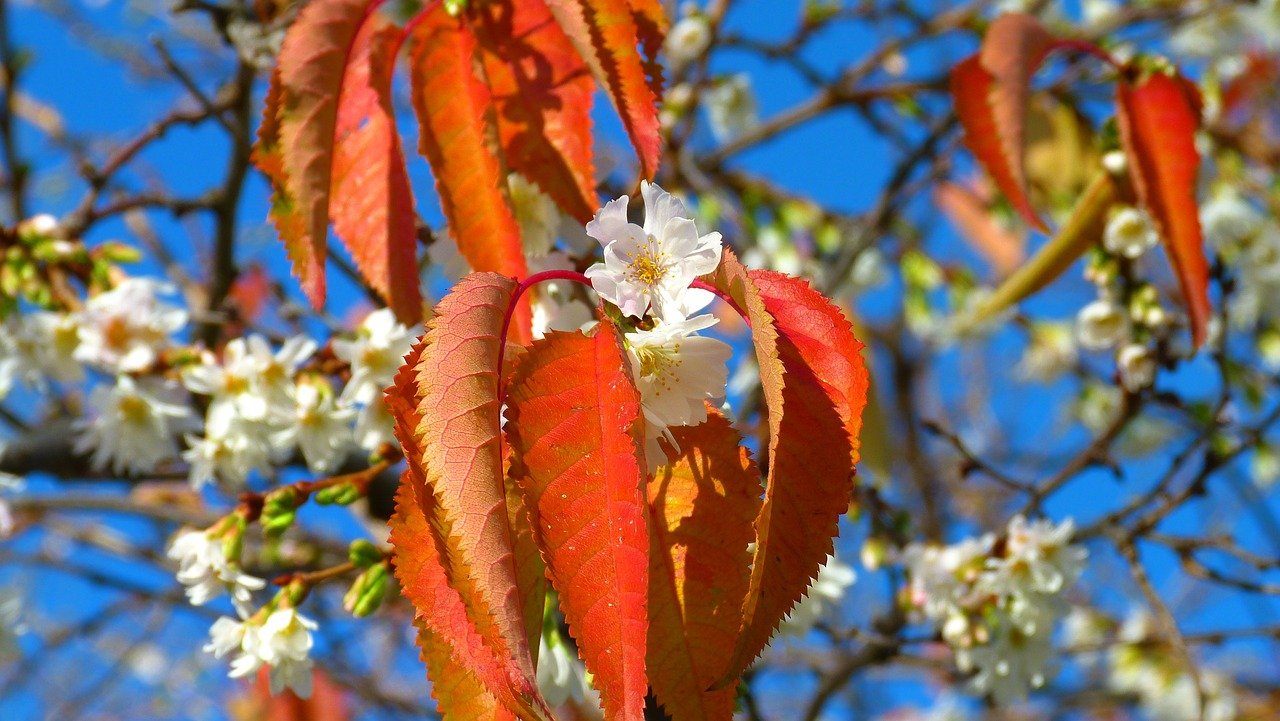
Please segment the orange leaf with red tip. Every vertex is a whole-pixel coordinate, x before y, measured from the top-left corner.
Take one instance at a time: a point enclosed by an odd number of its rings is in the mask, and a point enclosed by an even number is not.
[[[1048,53],[1056,46],[1057,40],[1032,17],[1024,14],[1003,14],[993,22],[984,38],[980,52],[964,60],[952,70],[951,88],[966,144],[1019,214],[1035,228],[1047,232],[1047,227],[1029,202],[1024,164],[1024,128],[1031,78]]]
[[[336,125],[330,210],[336,233],[351,253],[362,276],[369,282],[403,323],[415,324],[423,317],[416,258],[416,215],[392,103],[392,76],[402,30],[382,16],[374,13],[366,20],[354,39],[349,62],[342,78]]]
[[[595,87],[589,70],[542,0],[501,0],[475,5],[471,25],[477,38],[479,54],[494,105],[494,115],[507,169],[523,174],[554,199],[564,212],[584,223],[592,217],[598,205],[595,188],[591,110]]]
[[[601,695],[606,719],[641,720],[648,683],[645,669],[649,542],[644,498],[641,491],[643,472],[637,444],[640,419],[639,395],[629,375],[629,366],[618,331],[605,319],[591,336],[554,332],[530,347],[509,390],[507,431],[514,454],[513,471],[538,522],[535,532],[570,630]]]
[[[646,63],[638,47],[641,28],[637,24],[637,13],[642,20],[650,15],[637,0],[546,0],[549,8],[612,101],[639,156],[642,176],[651,180],[655,175],[659,164],[661,141],[657,103],[659,96],[646,73]],[[651,19],[642,25],[647,28],[652,25]],[[637,3],[634,13],[631,2]]]
[[[419,149],[431,165],[449,231],[462,254],[474,270],[495,272],[510,277],[523,277],[527,274],[519,228],[503,192],[506,181],[488,131],[493,99],[487,86],[476,76],[473,66],[478,41],[462,19],[449,16],[442,3],[434,3],[418,16],[409,37],[412,98],[420,129]],[[513,326],[515,338],[521,342],[529,340],[530,313],[527,301],[522,301]]]
[[[1133,181],[1140,200],[1153,217],[1178,280],[1188,309],[1194,345],[1198,347],[1204,342],[1211,310],[1208,294],[1209,268],[1205,255],[1195,192],[1199,165],[1199,154],[1195,146],[1195,135],[1200,125],[1200,100],[1194,87],[1179,75],[1154,72],[1135,83],[1121,81],[1117,87],[1118,122]]]
[[[732,685],[712,692],[707,690],[720,676],[725,658],[733,651],[741,623],[742,606],[750,580],[748,544],[752,539],[751,524],[760,508],[760,473],[746,450],[739,446],[739,435],[722,415],[709,407],[707,421],[697,427],[672,429],[681,455],[647,482],[651,533],[649,603],[650,628],[647,657],[651,684],[656,698],[676,721],[727,721],[732,718],[737,690]]]
[[[848,508],[868,379],[861,355],[862,344],[855,339],[849,321],[829,301],[803,281],[770,271],[745,271],[730,253],[725,253],[719,270],[705,279],[731,296],[750,319],[769,420],[769,474],[764,501],[755,523],[756,536],[750,588],[744,604],[742,631],[719,685],[729,684],[763,650],[774,630],[800,598],[832,550],[839,518]]]
[[[270,86],[253,161],[268,176],[273,188],[272,216],[307,298],[318,308],[324,301],[328,226],[331,218],[363,275],[405,323],[416,322],[422,315],[416,270],[416,238],[413,202],[391,105],[391,77],[400,31],[376,12],[370,0],[318,0],[307,5],[287,32]]]

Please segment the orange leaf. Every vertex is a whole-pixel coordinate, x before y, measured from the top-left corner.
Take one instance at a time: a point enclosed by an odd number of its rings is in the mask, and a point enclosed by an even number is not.
[[[983,40],[980,52],[961,62],[952,72],[951,87],[967,145],[1015,208],[1032,226],[1044,232],[1049,230],[1033,208],[1028,197],[1024,157],[1025,122],[1031,77],[1058,41],[1033,16],[1017,13],[1000,15],[992,24]]]
[[[449,16],[442,3],[434,3],[417,18],[410,35],[412,101],[420,126],[419,149],[431,165],[449,230],[461,253],[475,270],[496,272],[509,277],[523,277],[527,274],[519,228],[503,192],[506,179],[490,141],[487,115],[493,107],[489,90],[473,71],[477,41],[461,19]],[[513,325],[515,339],[524,343],[531,337],[529,302],[522,300]]]
[[[990,263],[1000,276],[1008,276],[1025,260],[1025,239],[1012,233],[997,223],[985,203],[972,190],[956,183],[940,182],[934,187],[933,201],[957,228],[965,240]]]
[[[317,251],[308,235],[307,221],[289,190],[284,162],[284,150],[281,145],[280,107],[282,94],[279,68],[272,72],[265,101],[263,118],[258,130],[257,141],[251,152],[251,160],[267,178],[272,188],[269,216],[284,244],[295,275],[301,280],[304,292],[314,303],[317,297],[323,300],[324,246]],[[318,279],[321,287],[314,286]]]
[[[737,689],[731,686],[714,691],[706,689],[719,678],[726,657],[733,651],[741,623],[741,612],[750,577],[747,545],[752,539],[751,524],[760,509],[760,473],[746,450],[739,446],[739,436],[724,417],[709,407],[707,421],[697,427],[672,429],[682,455],[647,482],[651,530],[649,605],[650,627],[647,659],[654,695],[676,721],[732,719]]]
[[[756,545],[749,593],[744,604],[742,633],[719,686],[728,684],[761,652],[781,620],[798,601],[832,550],[839,517],[848,507],[868,378],[861,356],[862,344],[855,339],[849,322],[838,309],[805,282],[771,271],[746,271],[731,253],[725,253],[719,270],[705,279],[732,297],[750,320],[769,421],[769,475],[764,502],[755,523]]]
[[[661,98],[663,94],[663,68],[657,59],[670,26],[670,21],[661,0],[628,0],[631,10],[644,56],[645,70],[650,87],[656,98]]]
[[[646,75],[645,61],[638,48],[640,33],[632,7],[627,0],[546,0],[549,8],[617,109],[639,157],[642,176],[650,180],[655,176],[659,163],[661,143],[657,104],[658,96]],[[642,12],[642,17],[648,17],[636,0],[632,0]]]
[[[642,473],[637,444],[640,418],[639,395],[631,379],[618,332],[607,320],[601,322],[592,336],[554,332],[531,346],[508,394],[508,430],[523,491],[538,523],[535,532],[570,630],[601,695],[606,719],[641,720],[647,686],[645,667],[649,543],[641,485]]]
[[[395,573],[403,594],[415,605],[420,649],[432,683],[432,693],[444,717],[452,719],[513,718],[512,714],[500,705],[489,689],[505,690],[508,700],[512,696],[509,683],[498,667],[499,663],[471,624],[462,598],[449,584],[444,557],[438,546],[436,528],[427,522],[415,496],[414,486],[421,484],[421,477],[411,465],[404,473],[396,498],[396,509],[390,521],[390,538],[395,554]],[[434,503],[427,494],[427,502],[434,510]]]
[[[290,253],[294,271],[310,301],[317,307],[323,304],[325,293],[324,267],[329,219],[329,203],[333,172],[333,148],[339,103],[338,92],[356,35],[365,16],[369,0],[320,0],[304,7],[286,34],[277,65],[278,104],[268,103],[267,110],[277,112],[278,133],[284,185],[288,201],[298,215],[300,236],[294,239]]]
[[[1136,83],[1121,81],[1117,86],[1118,123],[1137,194],[1156,224],[1178,280],[1188,309],[1194,345],[1198,347],[1204,343],[1211,310],[1208,294],[1209,270],[1205,254],[1195,194],[1199,157],[1195,144],[1195,134],[1200,124],[1199,96],[1193,87],[1180,76],[1154,72]]]
[[[557,202],[563,211],[584,223],[591,218],[599,203],[595,191],[591,110],[595,87],[587,67],[542,0],[500,0],[476,5],[472,23],[492,98],[498,132],[508,168],[532,180]]]
[[[401,29],[379,14],[372,14],[364,23],[353,42],[350,58],[343,76],[336,123],[330,210],[336,233],[350,251],[361,274],[384,299],[402,322],[413,325],[423,318],[416,253],[416,215],[392,103],[391,90],[395,56],[400,46]]]
[[[318,308],[325,298],[325,263],[329,220],[334,219],[338,234],[353,254],[363,275],[405,322],[417,322],[422,313],[416,269],[415,212],[391,107],[390,86],[399,32],[388,20],[376,14],[370,0],[318,0],[307,5],[287,32],[270,86],[253,161],[268,176],[273,188],[272,216],[307,298]]]
[[[426,484],[438,503],[447,525],[450,544],[456,543],[460,563],[465,565],[465,578],[450,577],[454,584],[480,612],[471,617],[486,642],[500,658],[511,659],[517,676],[532,686],[535,673],[525,629],[506,500],[504,456],[500,434],[498,374],[500,331],[516,285],[513,280],[491,273],[473,273],[462,280],[437,306],[425,338],[426,346],[415,369],[421,420],[413,434],[419,446]]]

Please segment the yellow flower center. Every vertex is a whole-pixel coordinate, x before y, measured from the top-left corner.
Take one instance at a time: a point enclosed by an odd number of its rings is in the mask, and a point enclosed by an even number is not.
[[[670,390],[682,361],[679,357],[679,343],[673,346],[641,347],[635,350],[636,355],[640,362],[640,376],[645,377],[652,377],[658,392]]]
[[[667,272],[667,255],[658,251],[656,247],[656,240],[650,235],[649,240],[640,252],[628,257],[629,264],[627,274],[633,279],[645,285],[653,285],[661,281]]]
[[[117,407],[120,418],[128,425],[145,425],[150,419],[151,415],[149,405],[143,398],[136,396],[127,396],[120,399]]]

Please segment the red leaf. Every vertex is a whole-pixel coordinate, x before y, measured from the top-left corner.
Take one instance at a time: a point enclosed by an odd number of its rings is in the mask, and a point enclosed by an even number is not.
[[[465,24],[445,11],[443,3],[435,3],[417,17],[410,36],[412,97],[420,128],[419,149],[431,165],[450,233],[467,261],[476,271],[493,271],[509,277],[524,277],[527,273],[518,225],[502,191],[506,179],[489,138],[487,115],[493,106],[489,90],[473,71],[477,41]],[[529,302],[522,300],[513,325],[515,339],[525,343],[531,336]]]
[[[661,142],[657,103],[660,94],[655,92],[646,75],[645,62],[638,48],[640,37],[632,7],[627,0],[547,0],[548,6],[617,109],[640,159],[641,174],[650,180],[656,175],[661,149]]]
[[[563,211],[583,222],[589,221],[598,205],[595,187],[590,111],[595,88],[587,67],[542,0],[501,0],[476,5],[472,26],[478,42],[485,75],[493,101],[498,132],[508,168],[532,180],[557,202]]]
[[[984,38],[980,52],[963,61],[952,70],[951,88],[967,145],[1015,208],[1032,226],[1044,232],[1049,230],[1029,202],[1024,164],[1024,127],[1031,77],[1058,41],[1030,15],[1013,13],[1001,15],[993,22]]]
[[[650,628],[647,658],[654,695],[676,721],[732,719],[737,689],[731,686],[712,692],[706,689],[719,678],[726,657],[734,651],[750,575],[747,545],[752,539],[751,524],[760,509],[760,474],[746,450],[740,447],[738,433],[712,408],[707,421],[697,427],[672,429],[682,455],[648,481],[651,538],[649,601]]]
[[[642,473],[637,444],[640,418],[639,395],[631,379],[617,330],[607,321],[601,321],[593,335],[554,332],[531,346],[508,394],[508,430],[522,487],[539,525],[534,530],[571,632],[601,694],[606,719],[641,720],[647,686],[645,667],[649,543],[641,485]]]
[[[361,274],[384,299],[402,322],[413,325],[422,319],[422,304],[416,260],[416,214],[392,104],[391,86],[396,53],[400,46],[401,29],[380,15],[372,14],[364,23],[353,42],[350,60],[343,76],[335,132],[331,213],[337,235],[351,252]]]
[[[802,595],[833,548],[838,519],[848,507],[868,378],[861,356],[862,345],[853,335],[851,325],[838,309],[804,282],[772,271],[746,271],[731,253],[725,252],[719,270],[705,279],[731,296],[750,319],[770,426],[769,475],[764,502],[756,521],[756,545],[749,593],[744,604],[742,632],[719,687],[730,683],[762,651],[773,631]]]
[[[1199,159],[1194,137],[1200,123],[1199,97],[1194,88],[1180,76],[1154,72],[1135,84],[1122,80],[1117,86],[1118,123],[1138,197],[1155,221],[1179,282],[1187,306],[1195,347],[1203,344],[1211,311],[1208,294],[1209,270],[1205,255],[1195,193]]]
[[[657,99],[663,96],[663,68],[657,59],[670,26],[670,21],[661,0],[628,0],[630,5],[644,57],[646,75],[651,89]]]

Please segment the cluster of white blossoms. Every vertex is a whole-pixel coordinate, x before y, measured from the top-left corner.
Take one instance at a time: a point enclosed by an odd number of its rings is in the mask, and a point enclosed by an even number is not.
[[[265,609],[252,617],[237,620],[226,616],[218,618],[210,628],[210,642],[204,646],[204,650],[219,659],[230,654],[235,654],[231,661],[229,676],[233,678],[249,677],[264,666],[269,667],[269,684],[272,695],[290,687],[300,697],[307,698],[311,695],[313,662],[310,656],[314,643],[312,632],[317,629],[317,624],[291,607],[279,607],[272,610]]]
[[[1164,328],[1169,319],[1160,305],[1154,287],[1144,286],[1127,297],[1123,295],[1113,268],[1105,261],[1091,265],[1086,274],[1097,286],[1099,297],[1079,310],[1076,321],[1076,338],[1082,348],[1095,351],[1114,349],[1116,363],[1121,382],[1128,390],[1137,391],[1153,384],[1157,371],[1156,357],[1145,340],[1148,331]],[[1148,214],[1138,208],[1123,206],[1113,210],[1104,229],[1103,246],[1110,257],[1130,261],[1136,260],[1158,244],[1159,237]]]
[[[1160,639],[1150,614],[1143,610],[1136,610],[1121,624],[1115,641],[1105,653],[1108,686],[1114,693],[1136,697],[1146,716],[1154,721],[1234,721],[1237,717],[1236,693],[1229,678],[1215,671],[1200,669],[1198,685],[1195,677],[1187,670],[1182,657],[1169,643]],[[1081,634],[1078,640],[1095,645],[1100,644],[1106,634],[1101,624],[1093,623],[1093,632]],[[1091,664],[1097,664],[1102,654],[1094,654],[1084,659]]]
[[[972,674],[971,687],[1003,705],[1026,697],[1030,689],[1041,687],[1046,682],[1054,655],[1052,640],[1053,628],[1068,609],[1062,594],[1080,577],[1087,553],[1084,549],[1070,544],[1074,523],[1069,519],[1059,524],[1046,520],[1031,521],[1016,515],[1001,538],[989,534],[947,546],[912,544],[902,552],[909,579],[905,600],[912,612],[935,624],[953,650],[958,668]]]
[[[392,442],[391,419],[380,396],[410,349],[415,335],[386,309],[371,312],[351,337],[333,339],[333,354],[350,365],[350,378],[340,392],[325,374],[303,370],[317,349],[316,342],[301,336],[290,337],[277,350],[262,336],[252,335],[227,342],[220,359],[205,351],[197,362],[182,368],[182,382],[190,392],[208,398],[203,435],[187,435],[188,449],[182,454],[190,468],[190,481],[196,486],[215,481],[242,486],[253,471],[264,472],[274,464],[287,461],[296,451],[313,473],[334,472],[356,447],[374,453],[383,443]]]
[[[636,329],[624,335],[646,422],[646,457],[650,469],[667,463],[660,439],[664,439],[677,451],[670,427],[698,425],[707,419],[705,402],[723,399],[728,374],[727,363],[733,351],[722,341],[695,334],[718,322],[712,314],[699,314],[715,297],[711,291],[691,286],[697,278],[717,269],[723,247],[719,232],[700,234],[682,201],[653,184],[642,181],[641,191],[645,207],[644,226],[629,222],[626,195],[608,202],[586,226],[586,232],[604,247],[604,260],[591,266],[585,274],[600,297],[618,307],[622,314],[638,321]]]
[[[187,598],[192,605],[201,606],[225,592],[229,595],[235,608],[242,614],[249,613],[253,592],[265,588],[265,580],[243,573],[236,560],[227,558],[223,537],[213,537],[208,531],[184,530],[175,537],[168,549],[168,557],[178,563],[177,580],[184,585]]]

